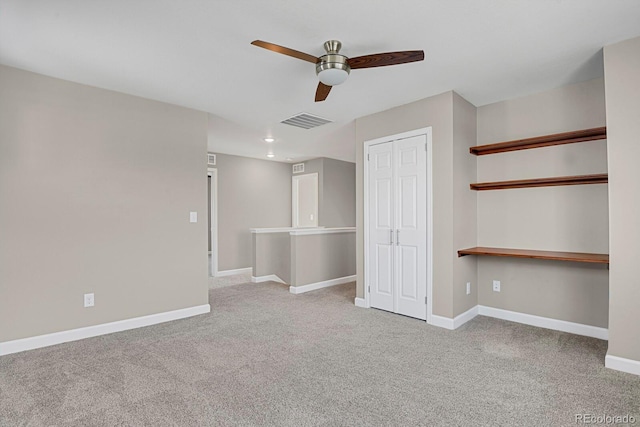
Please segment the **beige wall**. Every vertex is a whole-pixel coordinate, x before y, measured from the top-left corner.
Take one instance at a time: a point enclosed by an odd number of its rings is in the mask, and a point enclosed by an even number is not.
[[[319,177],[319,182],[322,182],[321,178],[323,173],[323,166],[324,158],[316,158],[304,162],[304,172],[292,174],[292,176],[296,176],[301,175],[313,173],[318,173]],[[322,191],[318,191],[321,195]],[[320,190],[322,187],[320,183]],[[292,172],[292,167],[291,170]]]
[[[478,246],[581,252],[608,253],[608,191],[606,185],[587,185],[478,192]],[[605,267],[547,261],[480,258],[478,262],[479,304],[487,306],[607,328],[608,271]],[[477,135],[478,145],[601,126],[605,126],[604,86],[601,78],[477,108]],[[606,140],[519,151],[477,157],[477,178],[479,182],[607,172]],[[493,279],[501,281],[501,293],[492,292],[491,287]]]
[[[329,158],[317,158],[305,162],[305,171],[301,174],[292,174],[292,176],[314,173],[318,173],[318,226],[331,227],[355,227],[356,208],[355,171],[355,164]]]
[[[0,342],[207,304],[206,169],[207,119],[204,113],[0,66]],[[95,293],[95,307],[83,308],[83,293]],[[189,223],[189,211],[199,212],[199,223]]]
[[[609,355],[640,361],[640,310],[638,309],[640,300],[640,281],[637,274],[640,249],[640,172],[638,165],[640,153],[640,37],[605,47],[604,52],[609,170],[610,249],[611,263],[610,278]]]
[[[266,276],[275,274],[286,283],[290,283],[291,277],[291,239],[288,231],[275,233],[253,233],[253,252],[252,276],[257,277]]]
[[[299,286],[355,275],[356,264],[355,259],[355,234],[351,232],[307,235],[291,235],[291,279],[288,283],[292,286]]]
[[[354,227],[356,215],[355,208],[356,203],[355,168],[356,164],[328,158],[323,158],[323,194],[322,201],[320,205],[320,221],[319,225],[329,227]]]
[[[452,291],[453,295],[453,317],[465,312],[478,304],[477,283],[477,258],[468,256],[460,258],[456,257],[456,251],[459,249],[477,246],[477,192],[469,190],[469,182],[476,182],[477,170],[476,157],[469,153],[469,147],[476,145],[476,132],[477,126],[476,107],[454,92],[453,97],[453,220],[453,239],[454,251]],[[471,293],[466,295],[466,282],[471,282]]]
[[[223,154],[217,154],[216,165],[218,173],[218,271],[252,267],[252,239],[249,228],[291,227],[291,164]]]
[[[476,274],[472,261],[457,257],[454,245],[457,241],[475,243],[474,227],[476,211],[472,209],[454,216],[454,177],[457,173],[464,177],[471,172],[454,168],[466,169],[468,161],[462,147],[472,144],[474,121],[473,108],[451,91],[442,94],[357,119],[356,124],[356,163],[357,297],[364,297],[364,264],[363,147],[364,141],[431,126],[433,142],[433,168],[432,172],[433,198],[433,314],[451,318],[460,313],[456,311],[474,304],[474,297],[460,296],[459,291],[465,287],[467,281],[475,282]],[[455,205],[461,207],[473,205],[473,195],[461,195],[458,187],[455,193],[458,198]],[[454,138],[454,108],[456,121],[470,120],[471,123],[455,125],[457,138]],[[454,243],[454,225],[460,228]],[[456,305],[454,309],[454,286],[456,286]],[[454,280],[454,269],[458,270]]]

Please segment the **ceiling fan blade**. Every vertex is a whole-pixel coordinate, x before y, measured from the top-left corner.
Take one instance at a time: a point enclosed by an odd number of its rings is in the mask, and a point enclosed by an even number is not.
[[[319,82],[316,92],[315,98],[315,102],[317,102],[324,101],[327,97],[332,87],[324,84],[321,82]]]
[[[413,51],[405,51],[381,53],[362,56],[348,59],[348,62],[352,70],[353,69],[369,68],[409,63],[424,60],[424,51],[420,50]]]
[[[314,64],[318,62],[318,58],[311,55],[275,44],[259,40],[255,40],[250,44],[269,50],[279,53],[310,62]]]

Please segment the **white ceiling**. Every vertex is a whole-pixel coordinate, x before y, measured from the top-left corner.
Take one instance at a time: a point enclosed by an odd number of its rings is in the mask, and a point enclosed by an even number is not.
[[[477,106],[602,76],[602,46],[640,35],[640,0],[388,0],[327,0],[310,2],[291,0],[56,0],[0,0],[0,63],[56,77],[211,112],[209,151],[263,158],[269,150],[276,154],[275,160],[298,159],[322,156],[354,161],[353,119],[453,89]],[[343,41],[342,53],[350,57],[387,51],[424,49],[425,62],[353,71],[346,83],[333,89],[326,102],[313,103],[317,79],[312,64],[249,45],[253,39],[261,39],[315,55],[323,54],[322,43],[330,38]],[[329,118],[335,122],[309,131],[278,123],[302,111]],[[277,138],[271,146],[261,140],[268,135]]]

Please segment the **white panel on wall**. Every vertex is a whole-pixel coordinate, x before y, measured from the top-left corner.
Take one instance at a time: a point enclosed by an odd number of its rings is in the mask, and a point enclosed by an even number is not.
[[[292,186],[292,227],[318,227],[318,173],[312,174],[301,175],[293,177]]]

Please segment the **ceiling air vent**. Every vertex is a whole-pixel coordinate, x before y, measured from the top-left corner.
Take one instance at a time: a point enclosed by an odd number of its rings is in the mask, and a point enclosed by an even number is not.
[[[294,164],[293,167],[293,173],[300,173],[304,172],[304,163],[300,163],[298,164]]]
[[[216,164],[216,154],[214,154],[208,153],[208,166],[215,166]]]
[[[281,122],[281,123],[302,128],[309,129],[317,127],[332,122],[331,120],[326,119],[306,113],[300,113]]]

